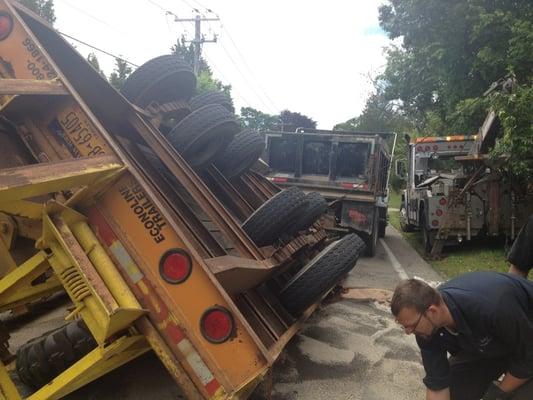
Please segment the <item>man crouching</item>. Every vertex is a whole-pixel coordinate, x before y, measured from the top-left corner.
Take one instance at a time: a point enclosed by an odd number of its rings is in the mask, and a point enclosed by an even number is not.
[[[427,388],[427,400],[480,400],[515,399],[514,395],[527,390],[529,394],[523,398],[533,399],[533,381],[528,382],[533,375],[533,282],[508,274],[489,272],[475,272],[463,275],[451,280],[435,289],[420,280],[412,279],[402,281],[395,290],[391,304],[391,310],[397,321],[404,329],[406,334],[415,334],[419,346],[426,375],[423,381]],[[501,382],[496,381],[504,373]]]

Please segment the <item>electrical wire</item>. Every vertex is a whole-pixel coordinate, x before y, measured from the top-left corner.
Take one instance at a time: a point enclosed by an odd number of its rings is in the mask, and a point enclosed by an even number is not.
[[[134,63],[129,61],[123,57],[119,56],[116,55],[107,51],[92,45],[86,42],[69,35],[63,32],[59,31],[57,32],[61,34],[61,35],[77,42],[93,49],[107,55],[116,58],[114,59],[119,59],[137,68],[139,66],[138,65]]]

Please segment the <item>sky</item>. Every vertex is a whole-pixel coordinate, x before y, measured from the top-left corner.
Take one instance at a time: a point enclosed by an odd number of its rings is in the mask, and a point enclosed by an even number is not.
[[[202,32],[207,40],[218,34],[218,42],[204,44],[202,54],[212,68],[215,77],[225,84],[231,84],[236,107],[249,106],[270,114],[276,114],[285,109],[307,115],[316,121],[320,129],[332,129],[334,125],[359,115],[372,88],[370,80],[382,70],[385,64],[383,48],[390,43],[378,24],[378,8],[382,0],[158,0],[54,0],[56,18],[55,28],[60,31],[138,65],[160,55],[169,53],[171,47],[183,33],[191,40],[195,34],[192,22],[176,22],[174,17],[191,18],[195,16],[194,8],[209,18],[220,17],[220,22],[202,22]],[[114,69],[114,58],[68,39],[85,56],[92,51],[96,54],[103,70],[108,74]]]

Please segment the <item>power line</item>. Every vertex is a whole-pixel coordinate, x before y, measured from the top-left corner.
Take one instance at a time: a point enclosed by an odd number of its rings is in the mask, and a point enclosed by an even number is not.
[[[261,85],[259,81],[256,77],[253,72],[242,53],[238,47],[227,29],[224,25],[222,25],[222,29],[226,32],[227,36],[230,40],[243,62],[244,66],[248,69],[248,71],[252,77],[257,83],[257,85],[263,94],[264,96],[274,108],[274,109],[278,110],[280,109],[276,105],[268,95]]]
[[[139,66],[129,61],[123,57],[115,55],[105,50],[99,48],[90,44],[60,31],[58,31],[61,35],[77,42],[93,49],[107,55],[116,58],[114,59],[119,59],[137,68]]]

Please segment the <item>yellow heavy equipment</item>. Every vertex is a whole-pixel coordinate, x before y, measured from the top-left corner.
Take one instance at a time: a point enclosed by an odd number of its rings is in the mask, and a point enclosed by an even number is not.
[[[244,231],[241,224],[280,190],[253,170],[229,181],[212,165],[196,171],[158,130],[152,113],[129,102],[105,81],[50,25],[14,1],[0,0],[0,221],[0,310],[18,310],[59,292],[66,292],[71,303],[66,320],[72,323],[47,336],[31,341],[18,351],[16,361],[10,355],[5,334],[0,354],[0,398],[11,400],[23,398],[11,376],[17,371],[21,379],[35,388],[29,399],[58,399],[148,351],[154,351],[186,396],[192,399],[234,399],[247,397],[268,371],[288,341],[317,306],[318,298],[297,313],[280,300],[280,293],[324,247],[328,239],[318,222],[306,230],[259,247]],[[326,283],[320,293],[325,294],[332,286]]]

